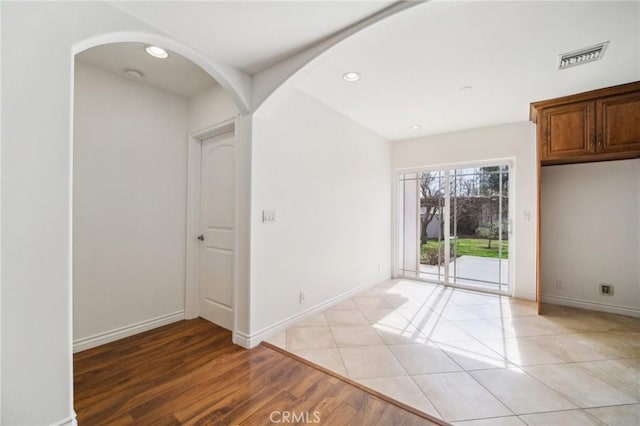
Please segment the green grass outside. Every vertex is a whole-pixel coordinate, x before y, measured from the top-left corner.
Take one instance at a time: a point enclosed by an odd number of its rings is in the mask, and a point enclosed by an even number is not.
[[[491,240],[491,249],[488,248],[488,240],[475,238],[460,238],[452,242],[452,256],[453,254],[453,245],[457,244],[457,256],[468,255],[482,257],[495,258],[499,258],[499,242],[495,240]],[[443,247],[443,242],[438,243],[438,240],[429,240],[427,243],[422,245],[423,251],[426,249],[437,249],[439,243]],[[502,241],[502,258],[504,259],[508,258],[508,241]]]

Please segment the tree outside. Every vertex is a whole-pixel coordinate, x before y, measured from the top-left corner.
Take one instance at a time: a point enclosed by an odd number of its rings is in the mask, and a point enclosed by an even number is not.
[[[420,204],[421,236],[420,234],[421,245],[426,244],[429,238],[428,231],[429,226],[437,216],[441,214],[444,204],[444,190],[442,182],[443,177],[441,172],[426,172],[420,174]],[[442,224],[440,224],[440,231],[442,231]],[[432,239],[437,236],[431,236]]]
[[[508,170],[506,166],[496,166],[471,169],[458,169],[450,173],[451,211],[451,232],[457,237],[452,239],[451,256],[469,255],[483,257],[508,258]],[[442,215],[444,204],[444,185],[445,173],[441,171],[424,172],[420,176],[421,263],[435,265],[444,262],[443,224]],[[502,241],[499,245],[494,242],[500,239],[500,229],[502,229]],[[502,203],[502,213],[500,208]]]

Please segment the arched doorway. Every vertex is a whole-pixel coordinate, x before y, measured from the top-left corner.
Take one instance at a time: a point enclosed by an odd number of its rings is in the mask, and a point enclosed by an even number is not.
[[[185,257],[191,242],[186,232],[201,231],[187,228],[187,199],[192,177],[188,170],[201,168],[191,163],[194,138],[199,146],[204,137],[220,128],[220,123],[235,130],[235,120],[242,110],[230,93],[215,82],[208,88],[198,88],[198,80],[210,79],[211,74],[187,58],[168,48],[171,67],[188,73],[172,81],[158,59],[151,58],[143,52],[149,41],[159,41],[152,37],[144,37],[145,42],[97,42],[125,38],[120,34],[110,38],[96,37],[76,53],[75,74],[73,189],[74,351],[85,349],[187,317],[198,316],[197,300],[185,290],[185,281],[194,281],[189,275],[190,264]],[[234,294],[233,270],[237,268],[235,259],[226,256],[227,288],[225,295]],[[235,330],[231,301],[224,298],[223,304],[229,311],[224,326]],[[234,180],[227,172],[226,179]]]

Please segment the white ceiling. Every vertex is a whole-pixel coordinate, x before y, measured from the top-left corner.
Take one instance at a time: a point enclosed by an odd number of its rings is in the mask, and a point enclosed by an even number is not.
[[[640,2],[566,2],[433,2],[422,4],[390,17],[353,36],[324,57],[297,83],[300,89],[332,108],[390,140],[395,140],[470,128],[527,120],[530,102],[628,82],[640,79]],[[559,54],[590,46],[605,41],[611,41],[602,60],[561,71],[557,70]],[[357,83],[345,83],[340,76],[347,71],[359,71],[363,76]],[[473,90],[461,91],[462,86],[472,86]],[[415,123],[423,127],[410,129]]]
[[[344,0],[307,1],[303,0],[290,1],[188,1],[142,2],[138,1],[108,2],[114,7],[175,37],[185,43],[200,49],[223,63],[253,74],[299,51],[303,50],[329,36],[391,5],[395,1]]]
[[[144,76],[136,80],[154,87],[188,97],[201,92],[217,83],[209,74],[189,60],[176,53],[169,51],[169,57],[165,59],[154,58],[147,54],[144,49],[147,45],[140,43],[113,43],[95,47],[77,55],[76,59],[80,62],[92,65],[124,76],[124,69],[135,69],[142,72]]]
[[[640,1],[591,1],[537,2],[515,1],[487,2],[430,1],[399,12],[351,36],[297,76],[297,87],[326,105],[390,140],[396,140],[470,128],[527,120],[529,102],[640,80]],[[154,2],[109,2],[112,6],[133,16],[226,64],[250,73],[255,73],[391,5],[393,1],[264,1]],[[611,41],[601,61],[557,71],[558,55],[605,41]],[[117,61],[126,56],[119,52],[106,53],[103,58],[95,50],[96,57],[86,60],[118,72],[126,66],[138,67],[147,74],[148,83],[163,72]],[[345,71],[359,71],[363,77],[356,83],[348,84],[340,78]],[[472,90],[460,91],[463,86],[471,86]],[[187,78],[185,84],[198,79]],[[152,59],[142,56],[141,61]]]

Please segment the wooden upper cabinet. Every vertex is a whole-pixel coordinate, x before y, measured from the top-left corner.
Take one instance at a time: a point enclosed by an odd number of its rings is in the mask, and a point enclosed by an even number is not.
[[[608,97],[597,101],[598,123],[598,152],[609,153],[621,152],[631,150],[640,150],[640,92],[636,92],[615,96]]]
[[[580,102],[570,104],[546,108],[542,112],[539,128],[541,147],[541,153],[545,159],[562,159],[591,154],[595,152],[595,102]]]
[[[640,157],[640,81],[627,84],[530,104],[530,119],[537,124],[538,155],[542,165],[547,165],[611,160]]]

